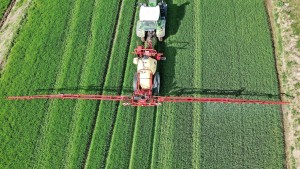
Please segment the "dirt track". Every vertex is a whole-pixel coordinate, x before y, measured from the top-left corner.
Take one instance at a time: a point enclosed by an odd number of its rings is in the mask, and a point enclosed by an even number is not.
[[[6,11],[0,23],[0,71],[4,69],[3,68],[5,64],[6,57],[7,57],[12,46],[12,43],[15,38],[16,33],[17,33],[21,26],[24,19],[24,17],[27,12],[28,7],[30,6],[31,0],[19,1],[21,0],[13,0]],[[17,3],[22,3],[20,4]],[[17,5],[14,4],[19,4]]]
[[[300,74],[296,73],[300,70],[300,50],[296,47],[299,40],[299,35],[295,35],[293,31],[292,24],[294,21],[291,16],[291,12],[293,13],[297,11],[291,4],[286,2],[281,5],[283,6],[275,5],[278,2],[275,0],[266,0],[266,4],[268,9],[269,14],[273,32],[273,37],[275,42],[277,65],[281,87],[281,93],[285,93],[290,95],[293,97],[288,97],[284,96],[283,99],[291,102],[290,107],[282,107],[284,124],[284,130],[286,149],[286,167],[289,168],[297,167],[297,169],[300,169],[300,153],[299,144],[297,147],[297,139],[299,138],[299,134],[296,133],[300,131],[300,125],[297,121],[300,117],[299,112],[300,114],[300,102],[299,89],[297,89],[296,84],[300,82]],[[279,15],[275,18],[275,14]],[[292,63],[298,63],[293,65]]]

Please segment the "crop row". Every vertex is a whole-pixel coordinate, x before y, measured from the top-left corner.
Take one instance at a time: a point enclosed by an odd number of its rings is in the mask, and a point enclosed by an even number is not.
[[[282,168],[284,156],[280,111],[280,106],[243,105],[229,105],[213,103],[198,104],[186,103],[165,103],[158,108],[148,107],[137,108],[125,107],[116,102],[98,101],[52,100],[19,101],[9,102],[0,97],[0,120],[2,129],[0,133],[0,162],[0,167],[20,168],[25,166],[29,168],[106,168],[239,168],[243,167],[254,168]],[[138,16],[135,6],[136,0],[123,1],[95,0],[88,1],[80,0],[59,2],[55,0],[43,3],[35,1],[29,11],[28,18],[11,51],[6,68],[0,79],[0,95],[30,95],[38,93],[81,93],[115,95],[130,95],[132,91],[132,79],[136,68],[132,63],[133,55],[129,53],[136,47],[137,38],[135,34],[135,26]],[[159,62],[158,70],[161,76],[161,95],[188,95],[208,97],[239,97],[261,99],[278,99],[278,87],[271,38],[263,0],[233,1],[216,0],[212,2],[208,0],[168,0],[167,38],[165,42],[156,44],[158,51],[164,53],[168,60]]]
[[[63,89],[57,93],[66,93],[66,90],[62,90],[65,88],[73,88],[73,91],[68,91],[68,93],[78,93],[78,85],[81,79],[82,69],[87,62],[86,55],[89,46],[88,44],[91,33],[91,28],[92,14],[94,10],[94,1],[77,0],[72,12],[70,25],[70,29],[66,38],[65,46],[60,68],[57,73],[56,81],[54,87],[56,89]],[[72,122],[74,115],[75,106],[77,101],[75,100],[52,100],[50,106],[46,114],[46,117],[43,126],[36,154],[37,158],[37,162],[36,167],[39,168],[52,168],[50,167],[58,168],[64,165],[65,153],[68,143],[69,138],[72,134],[70,131],[70,126],[72,126]]]
[[[104,82],[103,93],[105,95],[120,95],[122,90],[123,86],[124,75],[129,64],[125,64],[129,61],[128,60],[132,61],[131,56],[129,49],[129,43],[131,39],[131,33],[134,31],[132,26],[133,24],[135,13],[135,0],[127,1],[121,1],[122,5],[119,12],[119,17],[115,33],[115,35],[111,52],[109,65],[107,69],[106,77]],[[103,168],[109,164],[109,158],[111,146],[113,145],[113,134],[115,130],[119,128],[116,123],[117,119],[120,114],[126,114],[126,111],[119,112],[119,103],[113,102],[102,101],[100,104],[97,118],[96,119],[96,124],[94,128],[93,135],[86,163],[86,168]],[[122,120],[123,123],[130,124],[124,117]],[[124,143],[131,138],[127,138],[119,141],[121,141]],[[120,153],[127,151],[120,151],[114,155],[123,155]],[[117,149],[121,150],[122,146]],[[132,114],[128,113],[129,114],[133,117]],[[131,87],[129,90],[131,91]]]
[[[90,40],[91,47],[87,54],[87,64],[83,69],[84,71],[82,75],[80,85],[82,89],[80,92],[94,94],[103,94],[105,90],[104,84],[107,77],[108,67],[112,62],[112,47],[114,45],[115,32],[114,32],[119,24],[120,20],[118,13],[122,5],[122,2],[112,2],[105,0],[95,2],[95,10],[92,22],[92,33],[93,35]],[[72,135],[68,145],[67,160],[67,166],[71,168],[83,166],[89,166],[90,157],[88,156],[90,153],[90,147],[94,147],[92,140],[94,136],[94,130],[97,121],[97,117],[101,117],[99,113],[99,109],[100,101],[78,101],[74,114],[76,116],[73,121],[73,126],[71,127]],[[102,11],[107,11],[110,15],[108,15]],[[101,153],[99,151],[98,157]],[[105,140],[104,136],[103,140]]]
[[[117,1],[113,3],[103,1],[99,2],[90,1],[87,3],[77,0],[71,16],[70,27],[65,43],[65,49],[62,56],[61,65],[56,76],[56,81],[54,87],[49,89],[50,92],[61,93],[75,93],[79,92],[88,93],[108,94],[105,89],[113,88],[121,93],[122,85],[114,87],[110,86],[116,84],[115,80],[119,79],[119,84],[122,84],[122,72],[125,68],[124,61],[126,61],[128,50],[127,44],[132,22],[125,17],[133,16],[133,10],[123,10],[134,7],[135,2],[123,4]],[[35,167],[51,167],[55,166],[60,167],[64,166],[69,167],[78,167],[86,163],[86,167],[92,167],[101,163],[106,157],[101,160],[94,161],[94,158],[101,158],[101,154],[98,150],[94,153],[95,147],[92,135],[96,135],[98,131],[97,124],[93,118],[101,117],[107,125],[101,122],[101,134],[105,133],[102,127],[106,128],[112,126],[107,118],[115,116],[110,107],[104,106],[105,102],[101,103],[99,108],[99,102],[95,101],[91,102],[63,100],[53,100],[51,103],[44,121],[36,147],[35,157],[37,157]],[[99,138],[104,142],[107,140],[104,146],[110,145],[109,134]],[[118,7],[122,9],[120,18],[118,18],[119,14]],[[101,142],[95,142],[96,146],[101,146]],[[105,155],[107,147],[104,147],[102,151]],[[110,4],[110,8],[107,7],[102,4]],[[108,15],[102,11],[107,11],[110,15]],[[65,159],[69,163],[62,163]],[[112,10],[108,12],[107,8]],[[109,78],[114,80],[108,81]],[[110,104],[115,106],[115,103]],[[114,32],[112,30],[119,30]],[[109,131],[114,128],[106,130]],[[95,134],[93,133],[95,128]]]
[[[63,8],[60,3],[54,2],[48,6],[35,3],[29,11],[28,22],[22,30],[12,51],[7,68],[3,75],[2,81],[8,83],[2,83],[4,88],[4,84],[15,85],[11,81],[12,75],[11,71],[19,71],[26,66],[27,70],[22,74],[24,78],[29,77],[26,82],[28,84],[24,90],[16,84],[12,93],[4,89],[2,95],[27,95],[39,93],[69,93],[114,94],[121,93],[123,78],[129,51],[129,44],[133,22],[130,18],[134,16],[135,0],[129,3],[98,1],[89,1],[88,3],[78,0],[73,3],[68,3],[70,8]],[[114,119],[109,123],[108,118],[116,115],[116,111],[112,112],[113,107],[119,107],[113,102],[109,108],[107,103],[103,102],[94,101],[87,101],[57,100],[49,101],[38,100],[29,102],[19,101],[15,102],[26,106],[33,108],[37,112],[26,118],[36,121],[36,125],[32,122],[30,127],[21,122],[19,129],[21,134],[26,129],[32,133],[31,145],[24,141],[14,149],[4,144],[2,150],[8,154],[13,150],[13,155],[22,145],[29,150],[20,155],[33,154],[28,159],[17,163],[3,155],[4,161],[12,162],[16,166],[28,163],[28,166],[41,167],[78,167],[86,163],[86,167],[99,166],[100,162],[105,161],[108,155],[107,153],[110,143],[106,138],[112,137]],[[43,41],[37,41],[36,45],[30,46],[32,51],[39,51],[46,55],[33,53],[28,56],[31,65],[35,65],[35,67],[23,65],[20,69],[16,67],[11,68],[12,64],[20,63],[20,48],[27,48],[20,39],[26,37],[21,33],[29,31],[27,24],[34,26],[35,21],[40,21],[35,17],[41,17],[41,12],[44,19],[41,23],[45,23],[39,33],[42,40],[44,35],[48,37]],[[16,122],[17,113],[22,112],[21,106],[3,100],[6,105],[7,109],[2,109],[3,124],[9,127],[5,130],[9,132],[10,121]],[[108,127],[108,133],[100,138],[105,144],[102,150],[103,159],[95,162],[93,158],[102,158],[96,147],[101,146],[101,142],[90,140],[100,131],[102,135]],[[48,20],[52,17],[56,17],[61,14],[65,20],[65,25],[57,26]],[[8,143],[14,141],[8,133],[3,132],[3,143]],[[58,31],[62,27],[66,30],[58,37],[48,32]],[[56,45],[56,51],[51,51],[52,57],[44,59],[49,55],[48,48]],[[11,106],[16,110],[14,115],[6,112]],[[94,120],[99,116],[103,122],[100,123]],[[21,85],[20,79],[12,79]],[[60,45],[52,41],[59,39]],[[60,22],[64,22],[60,19],[51,19]],[[46,62],[42,65],[38,59]],[[47,12],[48,7],[54,11]],[[18,54],[13,55],[16,49]],[[120,6],[121,11],[117,11]],[[112,90],[118,92],[108,92]],[[37,115],[41,117],[31,117]],[[25,89],[29,89],[27,93]]]
[[[197,2],[192,0],[187,1],[183,0],[177,0],[173,1],[169,1],[168,8],[168,13],[167,28],[168,36],[162,48],[167,58],[167,60],[161,63],[159,70],[161,73],[161,91],[163,95],[188,95],[190,96],[194,94],[190,93],[183,93],[179,91],[194,88],[194,79],[199,77],[195,77],[195,69],[196,64],[199,60],[200,56],[195,56],[195,44],[194,37],[198,35],[195,34],[194,13],[194,4]],[[165,103],[160,107],[158,107],[155,123],[155,129],[153,150],[151,164],[152,168],[193,168],[193,150],[193,136],[194,131],[193,127],[194,113],[200,113],[199,110],[194,109],[195,104],[189,103]]]
[[[236,96],[255,99],[278,99],[278,88],[272,46],[267,17],[264,7],[263,1],[241,1],[229,3],[225,1],[216,1],[212,2],[204,0],[197,3],[188,1],[196,5],[192,9],[186,4],[186,11],[181,9],[182,13],[172,11],[173,6],[169,3],[169,18],[177,18],[181,24],[173,40],[172,29],[176,29],[176,21],[168,22],[168,33],[172,34],[166,39],[166,47],[164,51],[168,58],[166,63],[162,65],[163,73],[168,73],[167,77],[163,75],[162,90],[166,94],[170,93],[175,95],[192,94],[204,97],[232,97]],[[170,168],[177,168],[181,166],[208,168],[222,168],[246,166],[250,168],[272,166],[277,169],[283,166],[284,154],[280,113],[279,106],[237,105],[207,104],[178,104],[174,105],[166,104],[158,108],[156,123],[152,167]],[[174,1],[172,3],[184,6],[184,2]],[[197,11],[194,15],[195,19],[188,18],[194,16],[188,11]],[[196,21],[185,23],[185,19]],[[172,75],[172,67],[176,67]],[[259,146],[255,146],[259,142],[263,143]],[[191,93],[184,93],[184,91],[191,91]],[[175,51],[171,51],[175,45]],[[180,20],[181,15],[185,17]]]
[[[253,99],[277,100],[279,96],[272,43],[268,22],[268,17],[264,5],[264,1],[259,0],[239,1],[235,1],[229,2],[220,0],[212,2],[208,0],[202,0],[200,4],[201,8],[206,10],[200,10],[201,40],[201,55],[202,59],[201,66],[202,71],[201,80],[202,88],[212,91],[210,95],[217,97],[235,97]],[[201,154],[200,165],[203,168],[239,168],[243,167],[248,168],[284,168],[284,152],[283,139],[280,110],[280,106],[244,105],[229,105],[208,103],[203,105],[201,113],[200,140],[201,145],[200,150]]]
[[[40,88],[52,88],[55,81],[56,73],[60,65],[61,59],[63,52],[64,40],[66,36],[69,17],[69,13],[72,7],[72,1],[66,1],[62,2],[54,1],[48,2],[35,2],[32,6],[28,13],[28,19],[21,30],[11,51],[5,70],[1,76],[0,91],[0,96],[17,95],[31,95],[36,93]],[[1,106],[0,113],[1,127],[3,131],[1,131],[1,168],[24,168],[22,167],[32,168],[36,159],[34,155],[37,142],[40,134],[40,130],[49,102],[44,100],[39,100],[30,102],[24,101],[19,101],[13,102],[5,100],[1,96]],[[46,93],[46,91],[40,93]]]

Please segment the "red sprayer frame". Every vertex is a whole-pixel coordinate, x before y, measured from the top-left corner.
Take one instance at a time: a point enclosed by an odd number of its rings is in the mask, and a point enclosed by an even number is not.
[[[139,57],[148,56],[153,58],[157,60],[165,60],[165,57],[161,57],[163,56],[163,53],[159,53],[154,49],[152,49],[152,45],[151,44],[151,48],[144,48],[144,46],[137,46],[137,48],[133,50],[135,51],[131,53],[138,55],[137,56]]]
[[[112,96],[96,95],[74,94],[58,94],[56,95],[46,95],[24,96],[12,96],[7,98],[10,100],[22,100],[43,99],[72,99],[93,100],[97,100],[118,101],[124,101],[123,105],[140,106],[158,106],[162,104],[160,103],[167,102],[199,102],[203,103],[207,102],[218,103],[227,103],[248,104],[254,104],[275,105],[282,105],[289,104],[289,102],[277,101],[252,100],[242,99],[220,98],[208,98],[186,97],[175,97],[153,96],[153,97],[146,99],[134,100],[134,96]]]

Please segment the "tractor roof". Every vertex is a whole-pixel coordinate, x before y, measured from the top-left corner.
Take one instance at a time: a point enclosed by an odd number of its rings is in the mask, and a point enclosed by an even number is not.
[[[160,8],[159,6],[153,7],[149,7],[141,6],[139,15],[140,21],[155,21],[159,20],[160,12]]]

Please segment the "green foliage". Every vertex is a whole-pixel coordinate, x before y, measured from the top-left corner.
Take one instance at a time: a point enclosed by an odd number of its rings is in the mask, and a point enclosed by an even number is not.
[[[11,1],[12,0],[0,0],[0,18],[1,20],[5,12]]]
[[[118,103],[102,101],[100,104],[99,110],[93,135],[91,142],[91,146],[88,155],[86,165],[87,168],[103,168],[107,165],[115,165],[110,161],[112,161],[109,156],[114,155],[120,158],[114,163],[123,163],[117,166],[127,166],[124,163],[128,163],[130,156],[130,145],[131,141],[130,134],[134,125],[134,108],[128,107],[124,107]],[[118,5],[120,5],[120,13],[118,19],[114,28],[116,31],[114,36],[113,45],[109,56],[110,60],[108,65],[106,77],[104,81],[104,87],[103,94],[108,95],[120,95],[123,87],[127,89],[126,95],[130,93],[131,89],[124,85],[129,81],[131,82],[132,76],[127,77],[127,68],[133,68],[126,65],[132,65],[132,56],[129,52],[133,51],[132,46],[129,51],[130,39],[133,30],[132,27],[134,16],[135,0],[128,1],[124,1]],[[118,148],[116,153],[110,153],[116,144],[121,144],[116,148]],[[124,130],[125,133],[119,134],[119,130]],[[124,137],[118,140],[113,139],[116,137]]]
[[[227,93],[233,97],[252,99],[279,100],[278,82],[277,81],[271,37],[268,26],[268,20],[263,1],[258,0],[244,1],[235,1],[235,3],[229,3],[220,0],[213,3],[204,0],[201,4],[203,10],[200,12],[202,31],[201,35],[202,47],[202,87],[206,89],[211,89],[219,91],[212,96],[217,97],[224,97]],[[284,151],[280,106],[240,105],[203,104],[201,115],[201,159],[200,163],[203,168],[239,168],[243,167],[248,168],[284,168]],[[233,93],[229,92],[237,91]]]
[[[44,118],[48,108],[49,102],[44,100],[29,101],[19,101],[13,102],[5,100],[4,96],[15,95],[30,95],[34,94],[42,88],[46,89],[54,87],[56,73],[59,68],[63,52],[64,42],[67,30],[69,17],[68,16],[73,4],[71,0],[62,2],[52,0],[44,3],[33,2],[32,7],[28,13],[28,19],[22,30],[21,30],[8,59],[7,65],[1,77],[0,90],[1,99],[0,100],[1,107],[0,112],[1,135],[0,156],[1,159],[0,168],[33,168],[36,158],[35,153],[37,141],[40,139],[41,131],[40,129],[43,124]],[[61,16],[57,17],[58,12]],[[42,91],[41,94],[48,92]],[[57,3],[61,5],[52,5]]]
[[[167,59],[166,61],[162,61],[159,70],[161,73],[161,91],[163,95],[168,95],[172,94],[177,95],[191,95],[194,93],[177,93],[176,88],[184,90],[194,88],[194,81],[197,70],[195,68],[197,59],[200,59],[200,56],[195,56],[195,45],[194,38],[195,34],[194,13],[194,8],[193,3],[197,1],[175,0],[177,1],[166,1],[168,4],[168,13],[166,30],[168,38],[164,41],[166,45],[162,49]],[[157,168],[193,168],[193,135],[194,127],[193,123],[194,113],[199,113],[199,109],[197,110],[194,109],[194,104],[190,103],[177,103],[175,104],[163,104],[163,106],[158,108],[156,118],[160,118],[160,123],[155,123],[157,132],[155,135],[155,143],[152,163],[152,167]]]
[[[202,0],[194,9],[196,12],[195,17],[200,19],[192,25],[190,21],[186,23],[193,14],[188,13],[194,10],[188,4],[185,14],[178,31],[167,39],[165,52],[168,58],[166,62],[162,67],[164,73],[168,73],[164,78],[163,89],[176,92],[165,92],[179,95],[184,94],[174,86],[184,91],[193,91],[189,94],[201,95],[203,97],[226,97],[254,99],[277,100],[279,95],[271,38],[268,26],[268,20],[264,6],[263,1],[237,1],[230,3],[221,0],[215,1]],[[180,104],[172,105],[164,104],[158,111],[155,138],[154,153],[152,164],[155,168],[176,168],[197,166],[203,168],[239,168],[243,167],[254,168],[264,168],[272,166],[272,168],[282,168],[284,163],[284,148],[282,134],[280,108],[276,106],[238,105],[214,104],[209,103],[205,104]],[[168,34],[176,27],[174,18],[179,18],[172,11],[172,5],[169,4],[169,12],[168,17],[173,20],[167,22]],[[167,52],[174,46],[176,50],[176,55]],[[188,41],[188,47],[182,49],[180,45]],[[174,4],[183,5],[183,1],[173,1]],[[175,76],[172,75],[172,67],[175,67]],[[190,30],[195,30],[194,34],[189,34]],[[172,80],[167,81],[171,73]],[[176,58],[176,64],[171,62]],[[188,150],[198,150],[192,152]]]
[[[92,14],[94,10],[94,1],[77,0],[72,11],[70,25],[70,29],[66,38],[65,46],[60,68],[57,73],[56,81],[54,85],[56,89],[63,89],[58,92],[61,93],[78,93],[78,85],[81,79],[83,66],[86,64],[89,39],[92,34],[91,28]],[[72,124],[74,116],[75,106],[77,101],[71,100],[63,101],[65,100],[53,100],[49,106],[47,115],[43,126],[41,139],[38,145],[36,157],[38,157],[36,167],[39,168],[59,168],[65,164],[60,161],[65,158],[65,152],[69,142],[69,138],[73,133],[70,132],[70,127]],[[64,90],[64,88],[76,88],[72,91]]]
[[[282,7],[284,4],[284,2],[280,0],[277,2],[277,6]]]
[[[156,108],[141,108],[137,111],[135,128],[133,138],[134,138],[131,153],[130,168],[149,168],[151,164],[154,134],[155,120],[156,112]]]
[[[81,168],[204,168],[283,168],[284,152],[280,107],[276,106],[222,104],[210,103],[201,104],[187,103],[166,103],[157,108],[149,107],[138,108],[124,107],[120,103],[103,101],[63,100],[7,101],[1,97],[0,102],[0,143],[0,168]],[[136,47],[135,25],[138,15],[135,6],[136,0],[62,1],[47,1],[46,2],[34,1],[28,13],[28,19],[21,31],[11,51],[6,68],[1,77],[0,96],[57,93],[79,93],[113,95],[130,95],[132,91],[132,79],[136,68],[132,63],[133,55],[129,53]],[[279,95],[271,37],[263,1],[259,0],[237,0],[233,2],[221,0],[168,0],[167,36],[165,41],[156,43],[156,48],[167,57],[167,61],[160,61],[158,69],[161,76],[161,95],[220,97],[278,100]]]
[[[113,42],[113,29],[110,28],[117,26],[113,24],[117,22],[117,11],[120,4],[116,1],[112,2],[107,0],[95,1],[95,11],[93,15],[91,28],[92,34],[89,44],[89,48],[87,52],[87,63],[83,68],[83,73],[79,85],[83,89],[79,92],[93,94],[101,94],[107,90],[118,91],[117,87],[112,86],[108,87],[103,83],[106,82],[107,73],[110,68],[106,67],[114,61],[122,62],[121,58],[116,58],[115,54],[113,61],[110,47]],[[98,142],[94,143],[94,137],[106,138],[111,124],[109,120],[112,118],[113,112],[111,111],[104,111],[105,115],[99,113],[99,107],[100,101],[89,102],[85,101],[80,101],[76,104],[75,117],[73,122],[73,126],[71,126],[72,134],[68,147],[67,158],[67,167],[72,168],[77,168],[86,163],[87,168],[91,165],[99,165],[100,160],[95,162],[94,159],[99,158],[106,151],[98,152],[96,157],[89,155],[95,147],[105,145],[105,138]],[[105,11],[112,14],[108,16],[100,11]],[[99,133],[95,129],[100,127],[103,132]],[[116,103],[111,103],[112,107]],[[99,122],[100,118],[104,121]],[[121,64],[115,64],[116,67]],[[105,6],[101,4],[109,4]],[[105,110],[113,110],[108,108]],[[120,57],[124,57],[122,54]],[[105,104],[103,101],[101,104]]]

